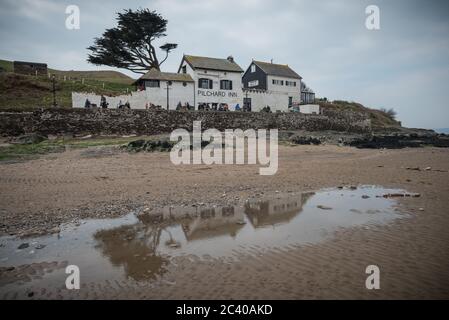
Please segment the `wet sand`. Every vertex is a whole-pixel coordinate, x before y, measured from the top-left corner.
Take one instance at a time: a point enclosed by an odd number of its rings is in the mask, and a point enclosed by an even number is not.
[[[46,271],[57,272],[67,263],[56,258],[42,266],[43,261],[7,271],[8,261],[3,262],[0,277],[2,285],[11,285],[11,278],[29,273],[29,277],[20,288],[3,290],[1,298],[28,298],[32,291],[32,298],[90,298],[215,299],[262,298],[266,299],[329,298],[335,299],[356,298],[430,298],[449,299],[449,218],[448,214],[449,168],[449,150],[432,148],[395,150],[360,150],[352,148],[331,146],[280,146],[279,172],[274,176],[259,176],[257,166],[173,166],[165,153],[130,154],[117,152],[96,152],[94,157],[81,150],[49,155],[28,162],[0,165],[0,200],[1,230],[4,235],[54,231],[65,226],[59,224],[90,218],[122,216],[137,208],[152,210],[172,205],[241,205],[247,200],[344,185],[377,185],[420,193],[421,197],[399,199],[399,209],[408,216],[383,225],[346,227],[336,230],[324,241],[309,244],[291,243],[267,249],[257,245],[230,258],[226,256],[198,256],[191,254],[171,257],[163,273],[147,281],[123,280],[82,281],[82,289],[75,292],[66,290],[62,284],[59,289],[38,287],[39,277],[45,277]],[[379,266],[381,273],[381,290],[367,290],[365,286],[365,267],[371,264]],[[410,170],[406,168],[419,167],[424,170]]]

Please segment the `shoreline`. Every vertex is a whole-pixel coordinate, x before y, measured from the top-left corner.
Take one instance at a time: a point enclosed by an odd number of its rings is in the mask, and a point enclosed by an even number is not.
[[[360,149],[330,145],[308,146],[279,146],[279,172],[273,177],[259,176],[257,165],[232,166],[196,165],[176,167],[171,164],[168,153],[155,153],[97,152],[94,157],[87,156],[93,150],[105,150],[104,147],[77,149],[55,154],[48,154],[31,161],[0,165],[1,175],[0,209],[3,227],[9,225],[9,233],[16,234],[26,229],[50,226],[83,218],[113,217],[115,211],[121,215],[129,212],[126,206],[130,204],[154,208],[173,205],[212,204],[218,205],[241,204],[248,198],[268,197],[291,192],[309,191],[340,186],[375,185],[406,190],[411,193],[420,193],[420,197],[399,199],[399,208],[410,216],[387,225],[367,229],[362,227],[340,229],[326,242],[309,245],[294,245],[275,250],[261,251],[255,247],[248,254],[240,254],[236,261],[220,258],[187,256],[172,258],[166,273],[146,285],[137,286],[127,281],[97,283],[89,290],[72,293],[48,290],[43,295],[38,287],[33,289],[37,297],[46,299],[65,298],[231,299],[393,299],[420,298],[449,299],[449,277],[445,274],[449,268],[449,218],[447,214],[449,185],[447,178],[449,167],[449,149],[421,148],[393,150]],[[366,290],[364,286],[366,265],[378,264],[382,271],[381,290]],[[21,290],[15,297],[26,298],[26,291]],[[5,298],[14,298],[10,292],[5,294]],[[417,167],[424,170],[410,170]]]

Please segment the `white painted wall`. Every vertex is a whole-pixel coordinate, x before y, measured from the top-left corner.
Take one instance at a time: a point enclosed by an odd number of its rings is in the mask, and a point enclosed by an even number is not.
[[[268,91],[287,94],[293,98],[293,104],[299,104],[300,102],[301,96],[300,92],[301,84],[301,80],[292,78],[274,76],[268,75],[267,78],[267,87]],[[282,85],[274,85],[273,83],[273,79],[276,80],[280,80],[284,82],[284,84]],[[296,82],[296,86],[287,86],[285,85],[286,81],[292,81]]]
[[[309,104],[305,105],[300,105],[299,107],[299,111],[300,113],[309,114],[320,114],[320,106],[318,105],[312,104]]]
[[[197,110],[199,104],[204,103],[224,103],[228,104],[230,110],[235,110],[235,107],[238,103],[242,109],[243,104],[242,85],[242,73],[238,72],[230,72],[196,69],[198,70],[193,70],[189,64],[185,60],[181,66],[180,72],[182,72],[182,67],[186,66],[186,73],[192,77],[195,83],[195,109]],[[213,89],[204,89],[198,88],[198,79],[203,78],[211,79],[213,82]],[[220,80],[232,80],[232,90],[220,90]]]
[[[173,81],[171,86],[169,86],[169,110],[175,110],[179,101],[183,106],[188,102],[192,107],[194,104],[194,86],[193,82],[185,82],[186,86],[183,85],[183,82]],[[165,110],[167,106],[167,85],[165,81],[160,81],[160,87],[152,88],[154,87],[146,87],[146,92],[149,105],[151,103],[162,106]]]
[[[131,94],[111,97],[105,95],[106,99],[109,104],[108,108],[117,108],[121,100],[123,104],[128,101],[133,109],[145,109],[145,105],[147,101],[147,95],[145,91],[137,91],[135,92],[131,92]],[[85,103],[86,99],[100,107],[100,102],[101,96],[94,93],[84,93],[72,92],[72,106],[75,108],[84,108]]]
[[[167,96],[166,83],[161,81],[161,86],[158,88],[146,88],[148,90],[131,92],[131,94],[112,97],[105,96],[107,101],[109,104],[108,108],[117,108],[121,100],[123,104],[128,101],[130,103],[131,109],[144,109],[148,103],[148,107],[152,103],[155,105],[159,105],[165,110],[167,106]],[[175,110],[179,101],[183,106],[188,102],[192,107],[194,102],[194,86],[192,82],[187,82],[185,88],[182,82],[172,82],[172,86],[170,86],[169,95],[169,104],[170,110]],[[72,92],[72,106],[75,108],[84,108],[86,99],[100,107],[100,103],[101,95],[97,95],[93,93],[82,93]]]
[[[272,112],[280,111],[283,112],[288,112],[288,97],[291,96],[290,93],[284,92],[265,91],[259,90],[245,90],[243,94],[244,98],[245,97],[251,98],[251,103],[252,111],[259,112],[263,107],[269,106]]]

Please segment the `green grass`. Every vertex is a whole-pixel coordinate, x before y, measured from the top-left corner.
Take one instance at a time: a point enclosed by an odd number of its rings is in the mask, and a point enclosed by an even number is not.
[[[48,69],[48,72],[54,75],[61,80],[63,80],[65,75],[67,80],[77,80],[81,81],[82,79],[89,80],[95,80],[95,81],[111,83],[126,85],[131,85],[135,80],[126,75],[116,71],[72,71],[74,70],[68,71],[63,71],[51,69]]]
[[[13,72],[13,62],[5,60],[0,60],[0,66],[5,72],[0,72],[0,109],[9,109],[30,110],[30,109],[51,107],[53,104],[53,87],[51,79],[47,76],[34,76],[17,74]],[[55,76],[56,82],[56,101],[58,106],[68,108],[72,107],[71,96],[72,92],[87,92],[112,96],[124,94],[136,90],[132,84],[134,80],[126,75],[116,71],[64,71],[48,69],[48,72]]]
[[[342,100],[335,100],[331,102],[319,102],[320,106],[326,109],[338,111],[349,111],[362,112],[367,113],[371,121],[373,128],[392,127],[396,127],[400,126],[400,122],[397,121],[390,116],[386,113],[380,110],[366,107],[360,103],[354,102],[350,102]]]
[[[53,86],[52,81],[48,77],[42,76],[37,77],[17,74],[8,72],[4,72],[0,74],[0,109],[30,109],[44,107],[44,108],[53,106]],[[72,92],[89,92],[113,96],[124,94],[136,90],[133,85],[116,82],[110,82],[93,79],[77,80],[68,80],[64,81],[62,77],[56,80],[56,101],[58,106],[68,108],[72,107]]]
[[[13,72],[13,63],[11,61],[3,60],[0,59],[0,68],[8,72]]]
[[[119,137],[103,138],[80,139],[67,139],[59,138],[55,140],[46,140],[42,142],[33,144],[13,144],[5,146],[0,146],[0,161],[23,160],[27,160],[34,159],[41,155],[58,152],[63,152],[67,149],[72,148],[85,148],[99,146],[112,146],[125,144],[131,141],[138,139],[138,137]]]

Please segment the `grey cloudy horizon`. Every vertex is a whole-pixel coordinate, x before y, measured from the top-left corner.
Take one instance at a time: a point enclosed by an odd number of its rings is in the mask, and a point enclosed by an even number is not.
[[[398,118],[405,126],[428,128],[449,128],[449,18],[449,1],[399,0],[292,0],[288,1],[264,0],[194,0],[190,1],[174,0],[105,1],[67,0],[0,0],[0,59],[45,62],[51,68],[65,70],[119,70],[137,79],[139,75],[120,69],[91,65],[86,60],[88,52],[86,48],[108,28],[115,26],[116,13],[125,9],[147,8],[155,10],[168,20],[167,37],[160,39],[158,44],[169,42],[178,43],[178,47],[161,67],[162,71],[177,72],[182,55],[187,54],[226,58],[230,54],[245,71],[252,59],[287,64],[303,77],[308,86],[314,90],[319,97],[355,101],[374,108],[394,108],[398,113]],[[65,26],[65,10],[68,5],[76,5],[80,8],[81,25],[79,30],[68,30]],[[365,8],[369,5],[377,5],[380,9],[380,30],[370,31],[365,26]]]

